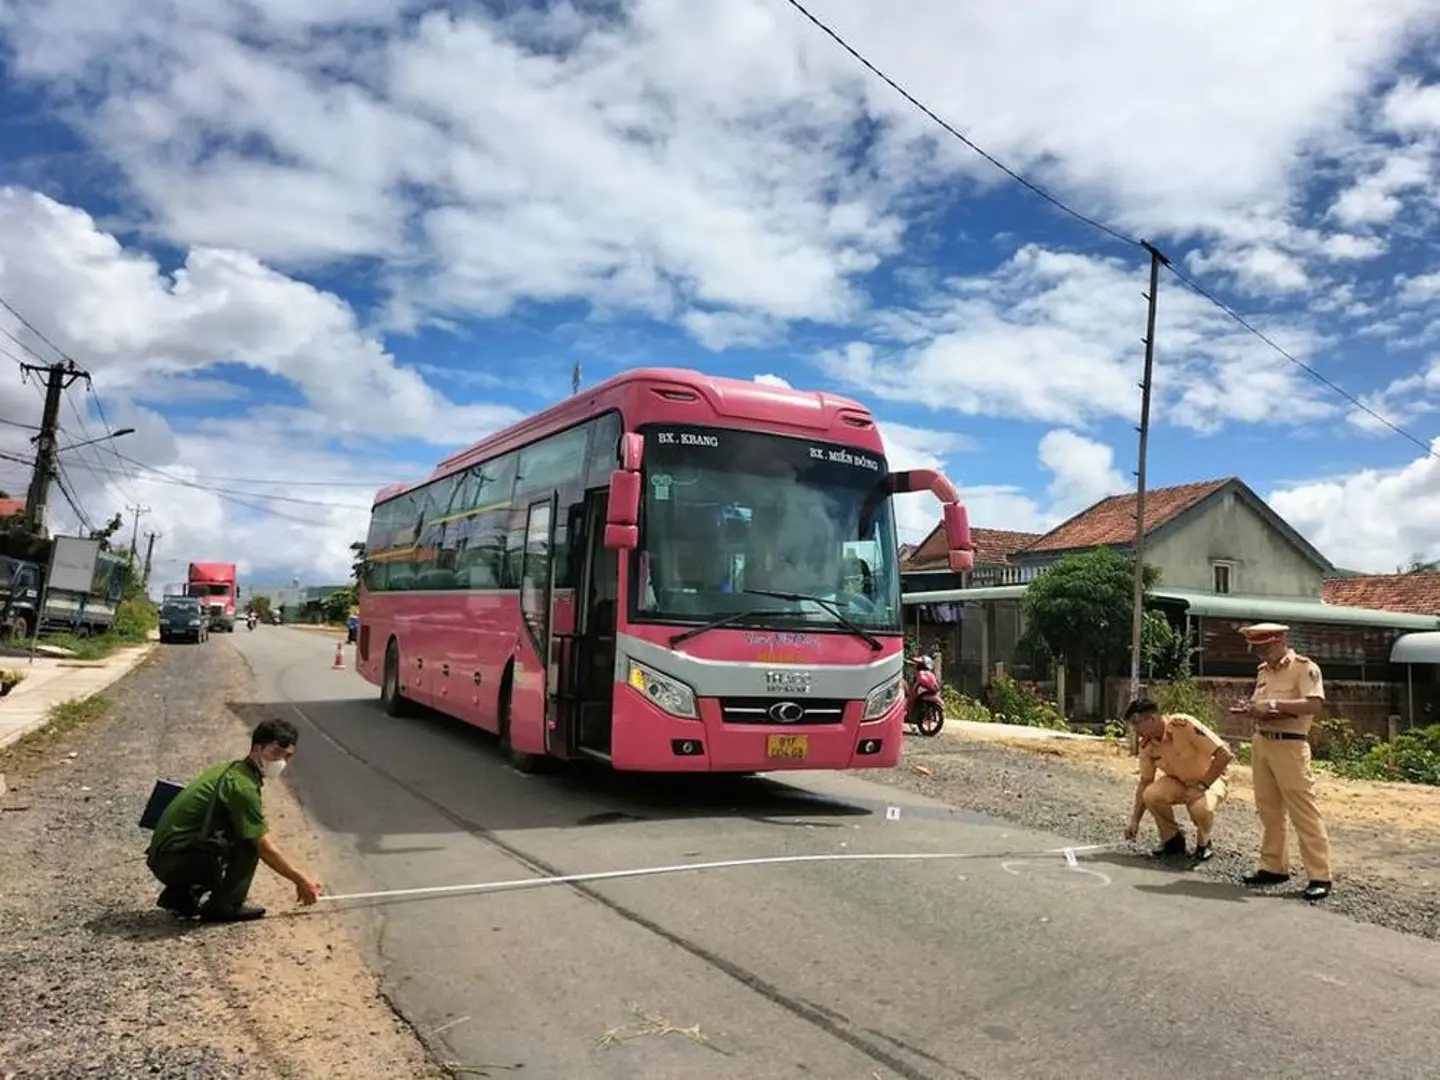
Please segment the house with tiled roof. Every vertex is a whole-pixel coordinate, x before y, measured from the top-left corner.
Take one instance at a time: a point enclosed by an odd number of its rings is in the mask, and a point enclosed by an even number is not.
[[[1162,583],[1168,588],[1214,593],[1318,599],[1325,576],[1335,570],[1330,561],[1276,513],[1240,479],[1231,477],[1149,490],[1145,502],[1145,561],[1159,569]],[[1137,500],[1133,493],[1108,497],[1068,519],[1010,557],[1021,568],[1044,569],[1065,555],[1105,546],[1127,553],[1134,548]]]
[[[25,508],[25,501],[22,499],[8,498],[0,498],[0,519],[23,515]]]
[[[1325,580],[1322,587],[1322,598],[1330,604],[1423,615],[1440,615],[1440,571],[1418,570],[1409,572],[1374,575],[1353,575]]]
[[[942,521],[936,525],[920,544],[907,552],[902,548],[900,564],[904,591],[1018,583],[1023,580],[1021,567],[1010,559],[1012,555],[1040,538],[1038,533],[975,527],[970,532],[975,554],[975,569],[965,574],[955,574],[948,567],[948,544]]]
[[[1440,628],[1440,575],[1336,576],[1342,572],[1239,479],[1230,477],[1151,490],[1146,497],[1145,561],[1161,572],[1148,604],[1190,634],[1197,647],[1195,674],[1207,679],[1253,681],[1254,661],[1237,630],[1246,622],[1273,620],[1291,624],[1293,645],[1319,660],[1338,690],[1347,680],[1366,685],[1364,707],[1381,718],[1395,706],[1390,698],[1397,675],[1389,655],[1396,639],[1405,632]],[[1045,677],[1018,664],[1015,647],[1024,628],[1023,598],[1029,584],[1064,556],[1107,547],[1129,554],[1135,543],[1136,496],[1128,493],[1103,499],[1039,536],[976,529],[976,575],[940,588],[906,583],[906,617],[910,632],[937,646],[948,660],[945,677],[970,694],[989,683],[998,669],[1036,680]],[[1087,683],[1070,706],[1082,713],[1098,710],[1125,687]],[[905,578],[923,579],[922,549],[908,559]],[[980,580],[982,567],[1000,574],[1000,581]],[[926,538],[937,549],[944,547],[943,534]],[[1433,606],[1423,590],[1433,580]],[[1237,688],[1219,682],[1232,697]]]

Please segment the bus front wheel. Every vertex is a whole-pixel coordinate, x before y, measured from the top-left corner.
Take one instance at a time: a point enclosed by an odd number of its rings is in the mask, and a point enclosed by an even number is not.
[[[512,703],[513,669],[506,670],[499,696],[499,738],[501,751],[507,758],[512,767],[521,773],[528,774],[535,773],[540,769],[542,762],[541,756],[516,750],[511,741],[510,729],[511,725]]]
[[[387,646],[381,691],[382,706],[387,715],[397,718],[409,716],[412,712],[411,703],[404,697],[400,679],[400,658],[398,644],[392,639]]]

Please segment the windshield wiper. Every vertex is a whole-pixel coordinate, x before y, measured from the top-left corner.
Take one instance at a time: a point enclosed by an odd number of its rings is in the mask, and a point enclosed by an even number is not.
[[[753,589],[744,589],[745,594],[769,597],[794,602],[809,602],[817,604],[831,614],[842,627],[864,641],[874,652],[883,649],[882,642],[847,618],[833,602],[820,597],[805,594]]]
[[[769,614],[765,612],[760,612],[748,610],[730,613],[694,628],[674,635],[669,639],[669,643],[672,648],[685,641],[717,628],[722,627],[759,614]]]

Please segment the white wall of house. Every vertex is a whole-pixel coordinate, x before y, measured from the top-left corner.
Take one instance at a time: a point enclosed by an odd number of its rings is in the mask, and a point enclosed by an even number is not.
[[[1160,569],[1162,587],[1216,593],[1217,565],[1228,567],[1228,593],[1314,599],[1320,596],[1323,570],[1295,547],[1252,507],[1231,491],[1186,516],[1182,528],[1147,541],[1146,560]]]

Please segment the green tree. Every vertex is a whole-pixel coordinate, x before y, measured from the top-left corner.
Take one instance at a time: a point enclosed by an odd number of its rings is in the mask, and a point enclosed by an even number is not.
[[[1028,626],[1054,657],[1063,657],[1070,669],[1102,677],[1114,674],[1124,667],[1129,654],[1132,626],[1134,561],[1110,548],[1104,547],[1063,557],[1027,587],[1024,608]],[[1143,584],[1147,592],[1159,581],[1159,571],[1146,565]]]
[[[110,521],[103,527],[99,529],[92,529],[89,534],[89,539],[100,540],[100,551],[112,551],[112,540],[123,526],[124,522],[123,516],[120,512],[116,512]]]
[[[251,606],[259,618],[266,619],[270,617],[272,609],[271,598],[267,595],[256,595],[251,598]]]
[[[367,556],[367,550],[365,541],[357,541],[350,544],[349,548],[352,558],[352,579],[358,584],[363,578]]]
[[[1191,659],[1196,650],[1187,632],[1175,628],[1164,614],[1158,611],[1145,611],[1142,629],[1141,645],[1143,668],[1150,678],[1166,681],[1181,680],[1189,677]]]
[[[357,602],[357,594],[355,586],[351,584],[340,588],[329,594],[323,602],[323,615],[326,621],[343,623],[347,620],[350,610]]]

